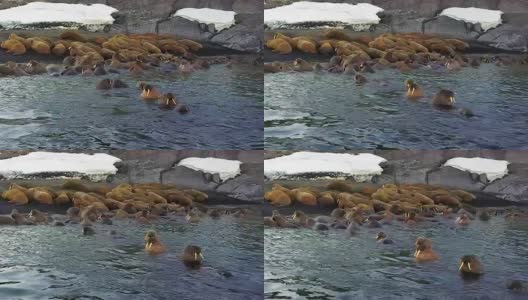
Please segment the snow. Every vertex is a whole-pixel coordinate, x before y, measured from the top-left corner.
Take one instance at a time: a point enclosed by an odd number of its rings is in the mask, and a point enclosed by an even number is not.
[[[355,181],[360,182],[370,181],[374,175],[379,175],[384,171],[379,164],[386,161],[384,158],[368,153],[353,154],[339,153],[296,152],[290,155],[269,159],[264,161],[264,170],[265,176],[269,179],[276,179],[297,178],[302,177],[306,178],[339,177],[353,177]]]
[[[196,21],[200,23],[209,24],[214,24],[217,31],[220,31],[224,29],[229,28],[235,24],[235,17],[236,13],[233,11],[227,11],[215,9],[205,8],[184,8],[177,11],[173,16],[178,16],[192,21]]]
[[[477,157],[471,158],[457,157],[448,160],[444,165],[458,169],[464,171],[466,171],[477,174],[485,174],[488,180],[491,181],[502,178],[508,174],[508,168],[509,162],[504,160],[499,160],[489,159]]]
[[[104,28],[105,25],[113,24],[114,20],[111,14],[119,10],[106,5],[100,4],[87,5],[79,4],[52,3],[36,2],[32,2],[25,5],[0,10],[0,25],[6,29],[22,28],[45,23],[51,23],[54,25],[62,23],[67,24],[62,27],[76,27],[71,24],[80,24],[84,25],[91,30],[98,30]]]
[[[218,174],[221,180],[224,181],[235,177],[239,175],[241,171],[240,168],[241,162],[237,160],[231,160],[208,157],[206,158],[191,157],[181,160],[178,164],[178,166],[181,166],[205,173],[212,174]]]
[[[373,24],[378,24],[380,20],[377,13],[384,11],[381,7],[366,3],[359,3],[355,5],[343,3],[310,2],[304,1],[300,1],[292,4],[264,10],[264,23],[269,27],[273,29],[280,28],[293,28],[306,24],[337,25],[357,25],[353,29],[358,30],[368,29]]]
[[[474,24],[481,24],[482,29],[485,31],[498,26],[502,23],[502,16],[503,12],[498,10],[491,10],[472,7],[466,8],[455,7],[451,7],[443,10],[440,14],[442,16],[446,16],[454,19],[463,21]]]
[[[6,179],[29,178],[37,177],[41,175],[62,178],[79,178],[83,176],[87,176],[92,180],[104,180],[107,176],[117,173],[117,168],[113,165],[117,162],[121,161],[119,158],[106,154],[99,153],[95,154],[47,152],[32,152],[28,154],[16,157],[0,160],[0,174]],[[53,174],[60,174],[57,176],[53,176]]]

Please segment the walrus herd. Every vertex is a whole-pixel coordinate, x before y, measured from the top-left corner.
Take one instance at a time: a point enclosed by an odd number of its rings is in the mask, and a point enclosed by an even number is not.
[[[357,235],[361,227],[372,228],[380,228],[391,225],[395,222],[401,222],[411,227],[421,222],[433,221],[438,216],[446,220],[454,219],[453,223],[457,226],[469,226],[475,218],[488,222],[493,214],[505,213],[505,218],[512,220],[528,220],[528,213],[516,210],[505,210],[477,209],[470,205],[476,198],[474,194],[458,189],[448,189],[438,186],[423,184],[386,184],[380,187],[351,183],[344,181],[333,181],[323,188],[307,187],[288,188],[275,183],[269,191],[265,193],[265,198],[272,206],[276,207],[271,217],[264,217],[264,225],[268,227],[283,228],[305,228],[318,231],[341,230],[348,236]],[[433,250],[433,240],[423,237],[418,237],[414,246],[415,250],[413,255],[416,261],[420,263],[440,260],[440,255]],[[484,273],[484,269],[478,257],[474,255],[463,255],[460,260],[459,273],[470,276],[478,276]],[[303,205],[333,209],[329,215],[318,215],[310,216],[301,210]],[[396,242],[382,231],[377,234],[376,239],[380,244],[392,244]],[[284,216],[278,211],[282,207],[289,207],[295,205],[296,209],[291,216]]]

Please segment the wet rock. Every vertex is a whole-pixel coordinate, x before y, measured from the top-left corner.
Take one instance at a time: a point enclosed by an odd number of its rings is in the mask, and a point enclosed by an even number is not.
[[[521,201],[526,201],[528,198],[528,186],[526,177],[515,174],[510,174],[504,178],[495,181],[486,186],[483,191],[486,192],[500,194],[499,198],[500,197],[506,200],[518,202]]]
[[[528,34],[526,25],[524,28],[517,25],[508,24],[504,24],[497,28],[490,30],[478,38],[477,41],[485,43],[493,47],[498,48],[503,50],[514,51],[519,51],[528,52]]]
[[[216,191],[229,194],[238,199],[243,200],[245,199],[239,199],[245,196],[248,200],[257,199],[261,199],[263,194],[263,188],[261,183],[257,182],[258,178],[245,174],[244,174],[223,183],[216,188]]]
[[[167,171],[162,173],[161,178],[162,183],[167,184],[177,184],[188,187],[193,188],[200,190],[212,190],[216,188],[217,184],[213,182],[207,180],[203,172],[193,170],[188,168],[179,166],[176,166],[171,169]]]

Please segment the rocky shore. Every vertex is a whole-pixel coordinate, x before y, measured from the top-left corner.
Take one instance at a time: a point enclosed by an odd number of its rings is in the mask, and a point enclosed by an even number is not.
[[[80,180],[81,183],[94,188],[105,186],[115,187],[121,184],[158,184],[173,185],[183,189],[188,188],[199,190],[209,195],[208,205],[236,205],[260,203],[263,198],[262,184],[263,180],[262,159],[262,152],[258,151],[136,151],[120,151],[116,150],[108,153],[121,159],[120,163],[116,163],[118,170],[116,174],[108,177],[105,182],[94,182],[84,179]],[[223,181],[216,175],[208,174],[177,165],[178,162],[187,157],[213,157],[241,161],[241,174],[231,179]],[[46,186],[53,187],[63,185],[64,179],[51,179],[44,174],[40,178],[5,180],[0,180],[0,190],[7,190],[12,183],[27,186]],[[27,151],[3,151],[0,160],[27,154]],[[8,213],[15,205],[0,200],[0,214]],[[56,209],[60,211],[65,210],[59,207],[55,208],[45,205],[30,203],[31,207],[36,208]],[[55,178],[62,174],[46,174]]]
[[[364,183],[374,186],[380,186],[384,184],[421,184],[436,185],[448,188],[459,189],[474,193],[477,197],[475,205],[482,206],[528,205],[528,157],[521,151],[499,150],[375,150],[373,151],[352,151],[347,153],[372,153],[388,160],[381,164],[383,171],[381,175],[374,176],[370,182]],[[455,157],[482,157],[499,160],[505,160],[509,162],[507,175],[503,178],[490,182],[486,177],[442,165],[448,160]],[[264,155],[265,159],[286,155],[292,152],[286,152],[266,151]],[[305,184],[321,186],[328,182],[307,180],[303,182],[290,182],[294,187],[298,184]],[[270,190],[271,182],[266,182],[264,190]]]
[[[378,15],[381,19],[379,24],[371,26],[367,33],[375,35],[386,33],[420,32],[426,34],[432,34],[465,40],[470,43],[473,47],[485,49],[489,47],[502,51],[528,52],[528,37],[527,24],[525,20],[528,15],[528,2],[524,1],[502,0],[478,1],[460,1],[456,0],[440,1],[396,0],[365,0],[360,2],[373,4],[385,10]],[[473,7],[503,11],[502,24],[495,28],[485,31],[477,24],[472,24],[438,15],[443,9],[451,7]],[[293,3],[297,0],[265,0],[265,9]],[[314,2],[356,3],[359,1],[343,0],[323,0]],[[302,35],[306,33],[300,30],[295,35]],[[353,33],[348,29],[347,34]]]
[[[113,25],[109,26],[104,30],[112,34],[123,33],[129,34],[142,33],[173,34],[183,38],[195,40],[204,44],[208,48],[220,50],[225,49],[237,52],[261,52],[262,46],[262,1],[252,0],[229,0],[201,1],[167,0],[162,1],[154,0],[82,0],[78,1],[68,0],[55,1],[50,0],[42,2],[54,2],[84,4],[104,4],[115,8],[120,11],[114,14],[115,21]],[[189,7],[200,8],[208,8],[233,11],[237,13],[234,26],[224,30],[218,31],[212,26],[173,16],[178,9]],[[10,0],[0,2],[0,10],[33,2],[29,0]]]

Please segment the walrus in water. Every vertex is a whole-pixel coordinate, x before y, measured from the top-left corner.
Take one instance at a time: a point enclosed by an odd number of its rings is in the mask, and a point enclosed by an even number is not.
[[[204,258],[202,250],[199,246],[189,245],[187,246],[186,246],[184,250],[181,258],[183,263],[188,267],[191,268],[199,268],[202,264],[202,262]]]
[[[461,257],[460,262],[459,270],[462,274],[467,275],[474,275],[478,276],[484,274],[484,270],[482,265],[477,256],[475,255],[465,255]]]
[[[142,88],[142,91],[141,98],[145,100],[157,100],[159,99],[161,95],[160,94],[155,87],[149,84],[145,84]]]
[[[405,84],[407,88],[407,97],[410,99],[415,100],[420,98],[424,96],[424,92],[422,88],[416,84],[413,80],[409,79],[408,78],[405,82]]]
[[[367,82],[367,78],[365,76],[358,74],[357,73],[354,77],[356,84],[357,84],[361,85],[366,83]]]
[[[464,212],[459,216],[458,216],[455,222],[459,225],[469,225],[471,222],[471,220],[468,215]]]
[[[15,220],[16,225],[35,225],[35,223],[31,221],[22,214],[21,214],[17,211],[19,210],[13,209],[10,214],[10,217],[14,220]]]
[[[313,71],[313,65],[304,60],[299,58],[297,58],[293,63],[293,68],[295,71],[302,72],[309,71]]]
[[[415,245],[415,253],[414,255],[417,262],[424,262],[435,261],[439,259],[439,257],[436,253],[432,248],[432,241],[426,238],[421,237],[416,240]]]
[[[444,108],[453,108],[456,101],[455,98],[454,92],[449,90],[441,89],[436,95],[433,100],[433,104],[436,106]]]
[[[379,232],[376,237],[376,239],[379,243],[386,244],[393,244],[393,241],[391,239],[387,238],[387,235],[383,232]]]
[[[167,251],[166,247],[161,243],[161,242],[156,232],[152,230],[151,230],[146,233],[145,238],[145,251],[150,254],[159,254]]]
[[[48,222],[48,218],[47,214],[43,213],[36,209],[32,209],[30,212],[29,216],[30,220],[37,224],[47,224]]]
[[[297,228],[297,226],[291,223],[276,210],[274,210],[272,215],[272,219],[276,224],[278,227],[285,228]]]

